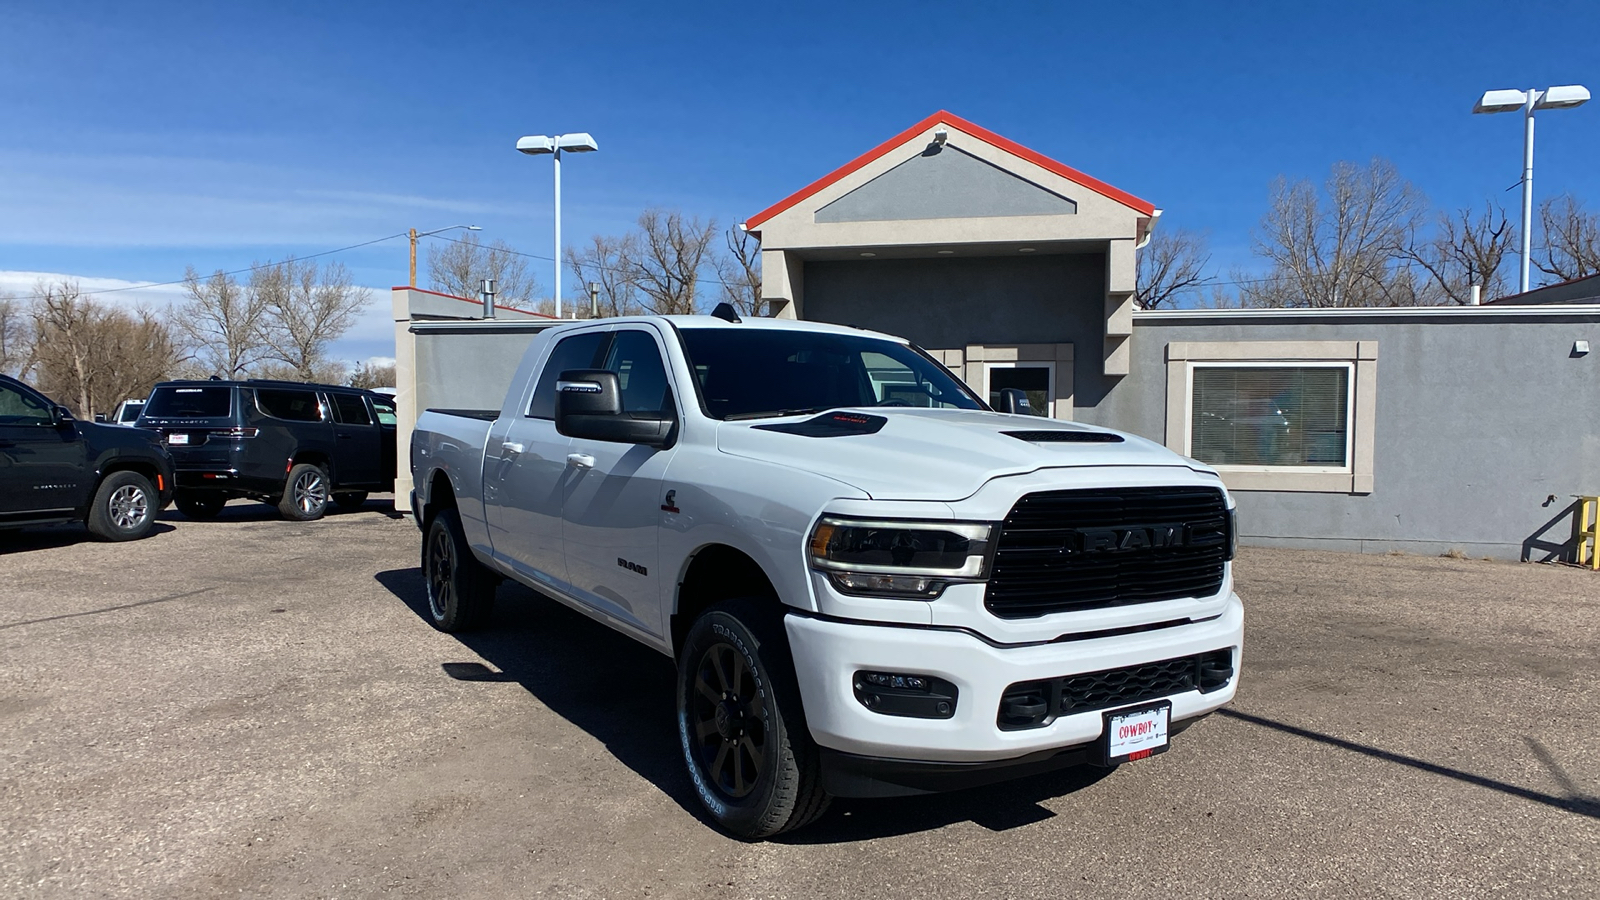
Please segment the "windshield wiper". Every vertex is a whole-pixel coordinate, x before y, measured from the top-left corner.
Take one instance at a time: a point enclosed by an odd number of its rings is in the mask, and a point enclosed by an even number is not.
[[[723,421],[734,421],[761,418],[803,415],[821,412],[828,408],[818,407],[813,408],[791,409],[741,413],[725,416]]]

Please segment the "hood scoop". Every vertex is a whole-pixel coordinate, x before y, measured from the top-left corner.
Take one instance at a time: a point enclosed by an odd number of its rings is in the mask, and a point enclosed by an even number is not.
[[[1116,443],[1124,440],[1121,436],[1111,433],[1084,431],[1058,430],[1029,430],[1025,431],[1005,431],[1000,433],[1030,443]]]

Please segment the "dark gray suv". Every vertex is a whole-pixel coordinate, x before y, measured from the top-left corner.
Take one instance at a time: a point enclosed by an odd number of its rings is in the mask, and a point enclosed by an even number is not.
[[[348,387],[250,379],[246,381],[173,381],[156,385],[135,426],[159,433],[176,466],[175,506],[187,517],[199,519],[215,517],[230,498],[245,497],[276,505],[284,519],[303,521],[321,518],[330,500],[343,508],[360,508],[370,492],[392,492],[395,472],[395,405],[388,395]]]

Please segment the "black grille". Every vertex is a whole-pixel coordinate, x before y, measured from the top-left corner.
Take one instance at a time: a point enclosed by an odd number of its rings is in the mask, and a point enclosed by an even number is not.
[[[1213,596],[1221,589],[1226,561],[1231,557],[1231,522],[1222,492],[1209,488],[1161,487],[1040,492],[1023,496],[1004,519],[986,594],[986,607],[1001,618],[1028,618],[1059,612],[1183,598]]]
[[[997,721],[1002,731],[1046,726],[1057,717],[1141,703],[1195,690],[1210,692],[1225,686],[1233,677],[1232,650],[1225,649],[1135,666],[1010,685],[1002,696]]]

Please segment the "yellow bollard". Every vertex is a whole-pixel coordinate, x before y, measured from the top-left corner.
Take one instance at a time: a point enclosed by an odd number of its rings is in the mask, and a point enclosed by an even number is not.
[[[1576,522],[1577,528],[1577,565],[1582,566],[1587,565],[1593,570],[1600,570],[1600,496],[1580,496]]]

